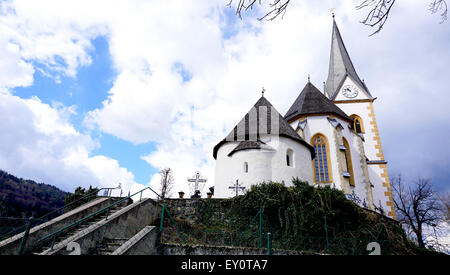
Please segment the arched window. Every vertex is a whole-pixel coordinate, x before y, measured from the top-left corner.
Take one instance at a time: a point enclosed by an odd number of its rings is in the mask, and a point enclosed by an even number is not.
[[[286,162],[287,166],[292,167],[294,166],[294,156],[293,151],[292,149],[288,149],[286,153]]]
[[[353,130],[357,132],[358,133],[364,133],[364,128],[362,120],[358,115],[353,114],[353,115],[349,116],[353,119],[353,124],[352,126]]]
[[[349,180],[349,184],[352,186],[355,186],[354,180],[354,176],[352,167],[351,154],[350,147],[346,139],[344,137],[343,140],[343,144],[345,148],[345,157],[347,169],[347,173],[348,172],[350,176]]]
[[[248,173],[248,163],[246,162],[244,162],[244,173]]]
[[[332,182],[331,167],[330,168],[329,151],[327,142],[326,137],[320,134],[316,134],[311,140],[312,145],[315,151],[315,158],[313,161],[314,179],[316,183],[328,183]]]

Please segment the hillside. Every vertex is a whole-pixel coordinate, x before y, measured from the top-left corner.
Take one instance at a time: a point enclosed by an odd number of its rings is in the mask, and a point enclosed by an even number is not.
[[[68,193],[61,190],[54,186],[42,183],[36,183],[35,181],[18,178],[4,171],[0,170],[0,217],[18,217],[22,218],[27,217],[39,217],[53,210],[64,206],[64,200]]]
[[[205,199],[189,203],[184,200],[170,199],[165,202],[187,244],[206,245],[257,247],[268,247],[268,233],[270,232],[270,245],[274,249],[302,251],[303,254],[316,253],[354,255],[365,255],[369,254],[368,245],[373,242],[377,242],[380,246],[381,255],[393,255],[428,254],[433,252],[418,249],[416,245],[407,239],[406,235],[399,223],[391,219],[370,210],[361,208],[346,198],[342,191],[326,187],[313,187],[306,183],[294,179],[294,186],[288,187],[280,183],[266,183],[254,186],[244,195],[235,197],[231,199]],[[162,238],[163,243],[179,244],[183,243],[177,231],[173,226],[170,219],[165,216]]]

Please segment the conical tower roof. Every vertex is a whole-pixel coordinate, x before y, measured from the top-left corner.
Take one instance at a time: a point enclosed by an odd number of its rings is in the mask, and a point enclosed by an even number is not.
[[[231,141],[240,141],[240,142],[235,149],[243,150],[248,149],[261,149],[261,144],[265,144],[259,139],[265,135],[277,135],[289,138],[303,144],[305,146],[311,151],[312,158],[314,158],[314,148],[301,137],[296,132],[287,122],[264,96],[262,96],[243,118],[239,124],[242,125],[243,131],[238,131],[238,125],[236,125],[226,138],[219,142],[213,149],[213,157],[216,158],[219,148],[224,144]],[[272,125],[271,121],[273,117],[278,119],[278,129],[271,129]],[[273,125],[277,125],[275,122]]]

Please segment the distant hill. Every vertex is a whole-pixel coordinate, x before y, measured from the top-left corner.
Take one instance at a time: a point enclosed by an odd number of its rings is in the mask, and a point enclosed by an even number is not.
[[[4,171],[0,170],[0,217],[18,217],[22,218],[29,217],[40,217],[53,210],[64,206],[65,197],[69,194],[61,190],[54,186],[42,183],[37,183],[32,180],[25,180],[21,178],[18,178]]]

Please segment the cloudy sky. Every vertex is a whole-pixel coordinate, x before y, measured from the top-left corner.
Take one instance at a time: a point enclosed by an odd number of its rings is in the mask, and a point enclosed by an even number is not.
[[[112,187],[121,182],[125,192],[138,190],[144,186],[157,187],[159,169],[169,167],[173,168],[176,185],[173,191],[189,191],[186,179],[199,170],[208,180],[206,187],[214,185],[213,146],[224,137],[258,99],[264,85],[267,97],[281,114],[285,113],[306,83],[308,73],[314,85],[321,88],[327,76],[332,24],[330,8],[335,9],[337,23],[356,69],[376,98],[375,110],[390,177],[401,173],[411,181],[420,176],[430,178],[441,191],[449,190],[450,140],[449,76],[450,46],[449,22],[440,23],[441,18],[428,12],[429,0],[397,1],[387,23],[381,33],[368,37],[375,30],[360,23],[369,10],[356,11],[355,6],[362,1],[292,1],[284,17],[272,21],[258,21],[266,6],[257,7],[240,20],[235,15],[235,6],[227,7],[228,0],[148,1],[20,0],[0,2],[0,168],[17,176],[54,185],[71,192],[78,186]]]

